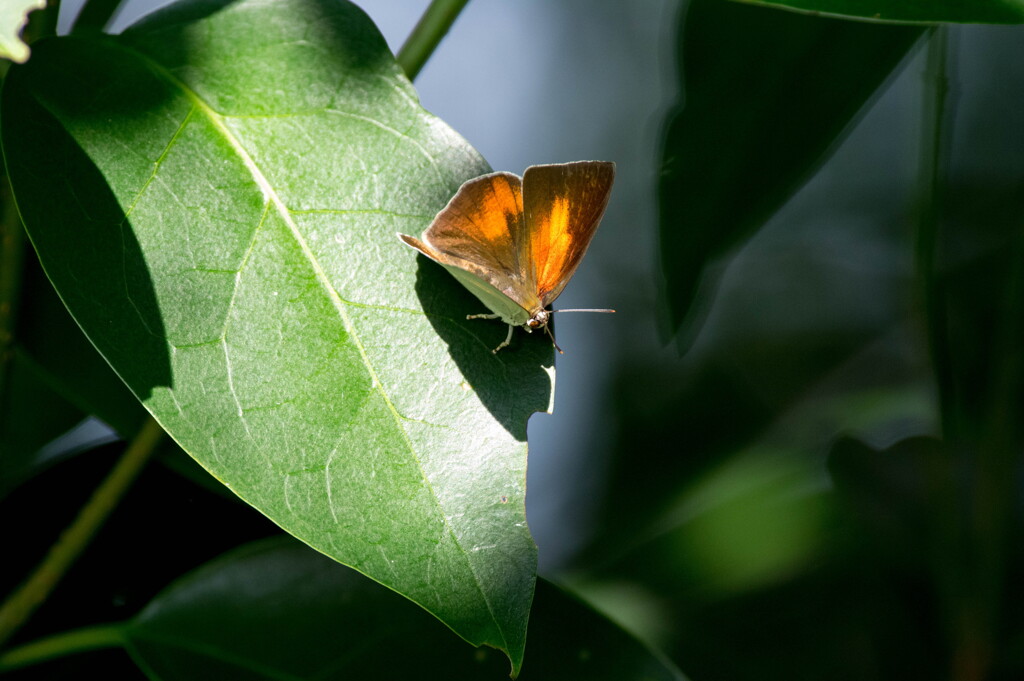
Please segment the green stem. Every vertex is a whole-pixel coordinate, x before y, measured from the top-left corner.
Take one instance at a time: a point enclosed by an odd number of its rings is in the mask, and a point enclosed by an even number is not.
[[[92,650],[122,646],[124,642],[123,628],[122,624],[96,626],[73,630],[34,641],[0,653],[0,673],[22,667],[41,663],[56,658]]]
[[[29,619],[39,605],[43,603],[69,568],[91,541],[147,462],[163,434],[162,428],[150,417],[107,477],[94,492],[72,523],[63,533],[33,573],[0,607],[0,647]]]
[[[954,534],[945,543],[954,555],[939,556],[933,567],[947,611],[952,617],[953,639],[950,678],[954,681],[974,681],[989,677],[993,653],[993,628],[1000,596],[1000,583],[1004,554],[1002,547],[1004,518],[1010,514],[1010,505],[1003,502],[1012,497],[1013,466],[1000,466],[999,444],[977,438],[977,429],[961,422],[949,331],[945,282],[936,260],[940,243],[939,224],[945,201],[944,163],[952,112],[950,102],[950,37],[946,28],[934,28],[928,46],[926,84],[933,90],[926,100],[922,144],[922,177],[921,208],[916,241],[916,262],[921,301],[924,309],[930,358],[937,386],[942,434],[955,459],[953,473],[968,483],[966,505],[958,515],[960,522],[945,530]]]
[[[955,441],[957,436],[955,388],[950,356],[944,286],[936,267],[939,221],[943,199],[943,170],[942,163],[943,143],[946,130],[944,123],[949,85],[947,74],[947,33],[944,27],[933,29],[928,45],[926,80],[926,91],[930,86],[932,97],[925,97],[925,113],[923,120],[920,211],[915,244],[915,266],[920,299],[924,314],[928,348],[936,384],[942,434],[945,439]]]
[[[433,0],[398,53],[396,59],[410,80],[414,80],[440,42],[447,33],[466,4],[469,0]]]

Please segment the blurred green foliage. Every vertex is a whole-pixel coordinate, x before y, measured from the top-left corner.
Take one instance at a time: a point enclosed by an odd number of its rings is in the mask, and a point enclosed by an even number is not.
[[[615,608],[606,591],[626,584],[648,604],[642,612],[620,609],[633,626],[667,649],[695,679],[1016,679],[1024,675],[1022,597],[1022,417],[1024,413],[1024,249],[1024,152],[1019,87],[1024,70],[1019,28],[990,34],[987,42],[965,32],[870,25],[694,0],[682,17],[679,32],[681,102],[665,128],[661,185],[661,243],[671,320],[685,353],[678,362],[633,360],[617,371],[618,435],[602,520],[590,548],[578,562],[578,589]],[[916,160],[919,182],[870,184],[872,176],[885,178],[903,148],[844,155],[844,141],[895,76],[906,69],[918,76]],[[843,108],[822,105],[828,96],[846,98]],[[853,43],[833,52],[848,30]]]

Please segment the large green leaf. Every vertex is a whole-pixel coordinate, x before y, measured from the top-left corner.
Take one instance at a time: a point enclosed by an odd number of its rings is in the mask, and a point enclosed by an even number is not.
[[[127,626],[125,640],[135,659],[154,677],[168,681],[230,678],[237,681],[276,679],[442,679],[446,681],[507,679],[507,668],[500,656],[470,649],[449,632],[393,594],[328,561],[295,542],[274,540],[253,543],[207,564],[169,587]],[[532,642],[528,662],[520,679],[560,679],[669,681],[683,679],[680,673],[607,620],[544,581],[540,581],[531,623]]]
[[[685,94],[683,104],[670,114],[663,151],[663,171],[660,189],[660,233],[663,264],[673,327],[680,325],[689,312],[705,265],[748,237],[798,189],[921,34],[922,28],[881,26],[803,16],[713,0],[693,0],[683,18],[678,55]]]
[[[463,181],[489,169],[467,142],[423,109],[369,18],[347,2],[299,0],[270,3],[252,2],[184,2],[115,38],[63,38],[41,42],[30,64],[11,71],[3,95],[3,147],[20,211],[45,270],[74,317],[115,370],[179,444],[232,490],[301,540],[418,602],[470,642],[503,648],[519,668],[535,575],[536,550],[525,523],[526,419],[550,404],[553,352],[542,337],[524,337],[499,356],[489,352],[505,334],[500,325],[464,320],[480,306],[448,274],[399,243],[395,232],[418,234]]]
[[[840,16],[872,21],[895,22],[937,23],[942,22],[1008,24],[1024,23],[1024,0],[738,0],[743,3],[784,8],[808,13]]]

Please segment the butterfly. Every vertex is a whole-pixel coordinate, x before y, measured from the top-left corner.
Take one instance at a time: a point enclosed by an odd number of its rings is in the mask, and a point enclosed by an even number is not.
[[[615,163],[599,161],[583,161],[570,163],[529,166],[521,177],[508,172],[491,173],[466,181],[423,233],[421,239],[399,233],[399,239],[448,270],[493,313],[468,315],[467,319],[500,319],[510,327],[506,339],[491,352],[496,353],[510,344],[514,328],[522,326],[529,332],[543,327],[561,353],[548,326],[554,311],[547,309],[563,290],[582,260],[605,211],[614,179]],[[614,312],[613,310],[559,310],[570,311]]]

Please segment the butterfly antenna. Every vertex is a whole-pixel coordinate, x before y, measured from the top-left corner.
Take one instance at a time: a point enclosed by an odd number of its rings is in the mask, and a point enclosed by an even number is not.
[[[545,324],[544,328],[547,333],[551,339],[553,344],[555,348],[559,353],[564,355],[564,351],[559,347],[549,326]]]
[[[608,313],[615,313],[615,310],[611,309],[560,309],[558,310],[551,310],[552,313],[559,312],[557,313],[570,312],[585,312]]]
[[[586,312],[609,313],[615,313],[615,310],[611,309],[560,309],[558,310],[550,310],[551,314],[558,312]],[[559,353],[564,355],[564,351],[559,347],[551,331],[549,326],[545,325],[545,329],[551,339],[554,346]]]

